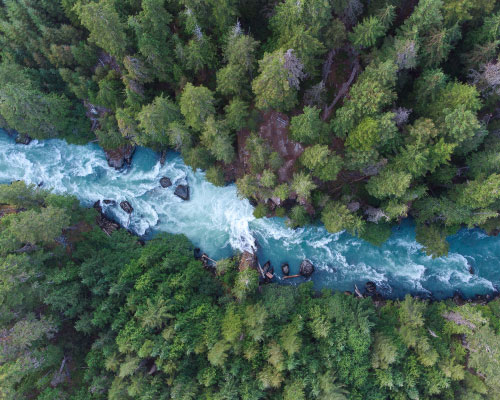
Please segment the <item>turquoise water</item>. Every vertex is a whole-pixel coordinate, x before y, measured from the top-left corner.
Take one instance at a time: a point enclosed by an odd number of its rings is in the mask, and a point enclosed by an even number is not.
[[[103,152],[95,143],[83,146],[69,145],[61,140],[34,141],[28,146],[16,144],[6,133],[0,131],[0,182],[4,183],[19,180],[39,184],[58,192],[75,194],[85,206],[91,206],[96,200],[109,199],[118,201],[128,200],[135,209],[131,217],[116,206],[105,207],[105,212],[139,235],[150,235],[160,231],[185,234],[193,243],[214,258],[226,257],[235,251],[249,249],[258,242],[260,263],[271,260],[279,277],[281,262],[289,262],[293,274],[297,272],[301,260],[308,258],[316,265],[316,271],[312,278],[316,288],[326,287],[341,290],[353,290],[355,283],[361,288],[368,280],[375,282],[382,293],[388,296],[401,296],[407,293],[430,295],[440,298],[452,295],[457,289],[467,296],[490,293],[500,284],[500,238],[489,237],[478,230],[463,230],[450,238],[450,252],[448,257],[433,259],[424,254],[415,240],[415,232],[409,220],[396,229],[390,239],[380,248],[345,233],[329,234],[322,226],[311,226],[295,230],[288,229],[281,218],[255,220],[249,201],[239,199],[234,184],[220,189],[207,182],[202,171],[194,172],[184,164],[181,157],[175,153],[170,153],[164,166],[160,165],[158,155],[147,149],[138,149],[134,156],[132,167],[122,172],[116,171],[108,166]],[[185,202],[172,194],[176,185],[187,182],[191,189],[191,200]],[[167,189],[160,188],[159,179],[167,175],[175,185]],[[469,274],[469,264],[475,268],[475,275]],[[301,277],[292,282],[302,282]]]

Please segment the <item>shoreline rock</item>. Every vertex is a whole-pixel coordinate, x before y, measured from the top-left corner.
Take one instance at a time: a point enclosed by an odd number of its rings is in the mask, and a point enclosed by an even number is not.
[[[198,260],[201,258],[201,249],[197,247],[195,249],[194,247],[193,254],[195,259]]]
[[[249,268],[253,269],[258,270],[258,262],[256,254],[248,251],[244,251],[241,256],[238,269],[242,271]]]
[[[99,213],[96,217],[96,222],[99,227],[102,230],[109,236],[110,235],[115,231],[121,228],[119,223],[113,221],[105,216],[102,211],[102,207],[100,203],[100,201],[96,201],[93,206],[93,208]]]
[[[18,134],[15,139],[16,143],[26,145],[30,144],[30,143],[32,140],[31,136]]]
[[[106,158],[109,166],[117,170],[121,170],[125,165],[130,165],[132,160],[133,155],[135,151],[135,146],[129,145],[116,149],[108,150],[104,150],[105,152]]]

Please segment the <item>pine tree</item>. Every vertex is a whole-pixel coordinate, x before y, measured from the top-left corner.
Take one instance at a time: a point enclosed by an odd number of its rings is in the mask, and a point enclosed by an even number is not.
[[[181,117],[180,111],[178,106],[166,97],[162,96],[158,96],[150,103],[142,107],[141,111],[138,113],[137,117],[141,134],[137,139],[138,144],[147,145],[151,147],[164,147],[171,143],[170,136],[170,132],[171,124],[180,121]]]
[[[291,189],[296,192],[299,197],[305,200],[309,199],[313,190],[317,187],[312,180],[309,174],[299,173],[294,174],[293,179],[291,186]]]
[[[110,0],[101,0],[98,2],[92,2],[85,4],[78,2],[75,8],[81,22],[90,32],[89,40],[93,42],[106,51],[120,62],[125,55],[129,44],[129,40],[126,34],[126,25],[121,19],[115,7],[114,3]]]
[[[355,214],[350,212],[345,205],[337,202],[329,202],[321,213],[321,221],[324,223],[325,227],[329,232],[334,233],[344,230],[344,229],[353,235],[359,235],[363,232],[364,226],[364,222],[360,217]]]
[[[297,104],[297,97],[296,88],[291,84],[301,78],[291,73],[298,73],[294,70],[290,72],[285,66],[285,52],[282,50],[278,50],[272,53],[265,53],[263,58],[259,63],[259,74],[252,83],[252,88],[256,98],[256,106],[261,109],[267,109],[272,108],[281,111],[288,111]]]
[[[377,17],[371,16],[372,17],[365,18],[362,22],[357,24],[350,35],[350,39],[353,44],[361,48],[367,48],[373,46],[377,41],[380,38],[385,34],[385,28],[383,23]]]
[[[197,131],[201,131],[207,118],[215,113],[213,93],[205,87],[201,86],[196,87],[189,82],[184,88],[180,98],[180,108],[181,112],[185,118],[187,125]]]
[[[302,114],[292,117],[290,127],[290,133],[293,140],[308,144],[312,144],[320,142],[325,135],[327,128],[326,124],[321,119],[319,115],[320,111],[317,107],[305,106]]]

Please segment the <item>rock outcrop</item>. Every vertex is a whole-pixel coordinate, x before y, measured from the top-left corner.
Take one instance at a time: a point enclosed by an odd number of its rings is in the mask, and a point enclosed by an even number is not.
[[[20,144],[29,145],[32,140],[32,138],[30,136],[26,135],[18,134],[15,140],[16,140],[16,143]]]
[[[111,220],[104,215],[102,211],[102,207],[100,203],[100,201],[98,201],[94,203],[93,207],[97,210],[99,214],[96,218],[96,222],[99,227],[108,235],[120,228],[119,224]]]
[[[311,276],[314,272],[315,269],[313,264],[308,260],[306,259],[307,260],[303,260],[300,265],[299,274],[307,278]]]
[[[189,187],[188,185],[178,185],[175,190],[174,194],[184,200],[189,200],[190,196]]]
[[[126,145],[117,149],[105,150],[106,158],[109,166],[114,168],[118,170],[122,169],[126,165],[130,165],[131,163],[133,154],[135,150],[135,146],[130,145]]]
[[[241,256],[239,266],[239,271],[242,271],[246,269],[251,268],[257,270],[258,270],[258,262],[256,254],[248,251],[244,251]]]

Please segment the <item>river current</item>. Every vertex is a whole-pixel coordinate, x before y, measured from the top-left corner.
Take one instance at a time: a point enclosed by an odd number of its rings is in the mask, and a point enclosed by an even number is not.
[[[140,148],[135,153],[131,167],[123,171],[116,171],[108,166],[103,151],[95,143],[82,146],[68,144],[60,140],[33,141],[28,145],[16,144],[12,137],[0,130],[0,184],[18,180],[38,184],[57,193],[69,193],[77,196],[83,205],[90,206],[97,200],[109,199],[118,202],[128,200],[135,210],[129,217],[119,206],[105,206],[106,213],[134,232],[148,237],[162,231],[185,234],[193,243],[214,258],[218,259],[229,256],[236,250],[250,249],[258,241],[260,263],[270,260],[280,282],[280,264],[288,261],[292,273],[297,273],[300,262],[307,257],[317,267],[312,279],[316,288],[330,288],[338,290],[353,290],[355,284],[362,288],[367,281],[375,282],[380,292],[389,297],[400,297],[407,293],[433,296],[439,298],[451,296],[457,290],[466,296],[491,293],[500,285],[500,238],[489,237],[479,230],[463,230],[449,238],[450,251],[448,256],[436,259],[426,256],[415,239],[415,231],[411,222],[407,221],[395,228],[389,240],[379,248],[344,232],[331,234],[321,226],[310,226],[294,230],[287,228],[282,218],[256,219],[252,215],[253,208],[248,201],[238,198],[235,185],[216,187],[206,181],[202,171],[193,172],[176,152],[169,153],[164,166],[160,165],[159,156],[151,150]],[[192,199],[184,201],[174,195],[175,185],[189,183]],[[162,176],[170,177],[174,185],[165,189],[158,183]],[[286,283],[300,283],[304,278],[291,279]],[[469,266],[476,272],[470,275]]]

